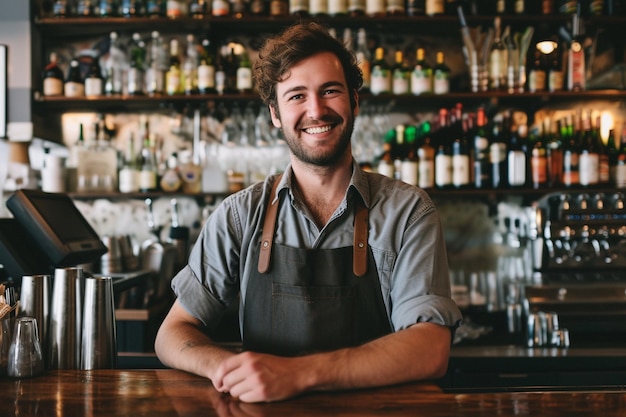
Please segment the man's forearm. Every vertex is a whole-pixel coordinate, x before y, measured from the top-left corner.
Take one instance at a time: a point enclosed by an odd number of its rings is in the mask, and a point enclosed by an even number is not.
[[[445,374],[450,350],[450,331],[445,327],[429,323],[420,323],[402,331],[391,334],[358,347],[345,349],[303,357],[301,370],[311,374],[307,379],[311,390],[345,389],[387,385],[408,381],[438,378]]]
[[[164,365],[189,372],[212,379],[214,371],[223,359],[233,355],[234,353],[218,346],[193,323],[175,320],[168,315],[159,329],[155,342],[155,351],[159,359]],[[180,306],[175,305],[173,309],[175,313]]]

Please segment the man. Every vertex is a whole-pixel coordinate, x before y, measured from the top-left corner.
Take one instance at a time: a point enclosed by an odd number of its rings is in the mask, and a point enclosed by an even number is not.
[[[426,192],[405,183],[361,170],[351,154],[351,136],[358,111],[358,92],[363,80],[353,55],[317,23],[303,23],[290,28],[265,44],[254,64],[255,85],[262,100],[269,106],[273,124],[282,130],[291,152],[291,163],[281,176],[273,176],[225,199],[208,220],[191,253],[188,265],[172,280],[177,299],[162,324],[155,343],[156,354],[164,364],[210,378],[216,389],[248,402],[271,401],[289,398],[305,391],[359,388],[441,377],[446,372],[453,329],[459,324],[462,316],[451,298],[445,244],[438,215]],[[218,323],[221,314],[238,297],[243,352],[235,353],[217,346],[204,332]]]

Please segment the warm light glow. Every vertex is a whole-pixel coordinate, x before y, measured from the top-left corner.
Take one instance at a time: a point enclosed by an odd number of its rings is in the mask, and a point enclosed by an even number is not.
[[[600,129],[600,133],[603,143],[607,143],[608,138],[610,130],[614,128],[614,118],[612,113],[608,111],[603,111],[601,115],[600,124],[601,124]]]
[[[537,42],[536,46],[539,51],[546,55],[550,54],[556,49],[558,45],[555,41],[549,40],[542,40],[544,41]]]

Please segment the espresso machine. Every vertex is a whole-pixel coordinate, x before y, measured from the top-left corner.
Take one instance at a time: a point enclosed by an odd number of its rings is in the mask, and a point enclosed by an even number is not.
[[[626,343],[626,197],[619,191],[607,193],[594,190],[581,189],[568,192],[548,193],[533,204],[534,219],[530,233],[533,269],[532,283],[524,287],[524,308],[527,316],[546,313],[558,315],[560,326],[567,328],[572,342],[578,345]]]

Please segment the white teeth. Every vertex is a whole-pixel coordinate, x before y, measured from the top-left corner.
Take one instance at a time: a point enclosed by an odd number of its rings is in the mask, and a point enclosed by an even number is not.
[[[305,133],[306,132],[310,134],[318,134],[326,132],[330,130],[331,128],[332,127],[327,125],[322,127],[317,127],[305,129]]]

